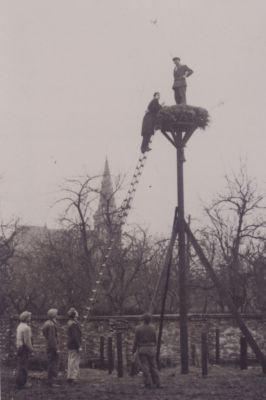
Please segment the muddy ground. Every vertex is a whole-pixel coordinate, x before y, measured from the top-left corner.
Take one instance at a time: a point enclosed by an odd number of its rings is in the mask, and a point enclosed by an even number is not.
[[[79,384],[72,386],[66,383],[63,375],[58,379],[59,387],[53,388],[49,388],[46,383],[45,374],[43,373],[30,372],[30,380],[33,388],[17,391],[14,386],[14,371],[10,368],[2,368],[1,375],[1,386],[2,400],[50,400],[54,399],[67,400],[133,400],[137,399],[164,400],[258,400],[266,400],[266,375],[263,375],[259,367],[251,367],[247,370],[242,371],[238,368],[234,367],[226,367],[212,366],[209,371],[208,378],[202,378],[200,368],[193,368],[188,375],[181,375],[178,369],[165,369],[161,371],[162,389],[150,389],[142,388],[142,376],[138,375],[133,377],[127,375],[122,378],[118,378],[115,372],[109,376],[107,372],[93,369],[82,369],[80,375],[80,380]]]

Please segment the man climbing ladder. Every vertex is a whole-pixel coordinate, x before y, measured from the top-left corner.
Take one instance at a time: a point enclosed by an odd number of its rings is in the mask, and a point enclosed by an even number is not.
[[[159,102],[160,97],[160,93],[159,92],[155,92],[153,96],[153,98],[149,104],[148,107],[147,111],[143,119],[142,126],[141,136],[143,137],[141,147],[141,152],[144,153],[151,150],[150,146],[149,148],[149,143],[151,139],[151,137],[154,133],[155,129],[155,123],[157,114],[162,107]]]

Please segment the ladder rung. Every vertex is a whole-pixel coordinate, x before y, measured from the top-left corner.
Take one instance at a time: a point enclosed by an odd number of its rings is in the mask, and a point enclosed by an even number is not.
[[[147,158],[147,154],[144,154],[139,157],[137,165],[134,172],[133,177],[130,183],[130,187],[127,193],[127,197],[123,201],[121,205],[120,210],[118,213],[118,217],[120,221],[117,225],[121,227],[125,224],[125,220],[128,215],[129,211],[131,207],[131,202],[133,201],[133,197],[136,191],[136,186],[139,182],[139,178],[143,172],[142,170],[145,164]],[[110,254],[110,250],[112,250],[115,238],[111,238],[110,241],[113,244],[107,248],[107,250]],[[90,297],[89,300],[91,303],[95,301],[95,297]],[[111,255],[107,253],[104,257],[106,261]],[[96,294],[98,289],[92,289],[92,293]],[[96,280],[96,285],[100,285],[100,279]],[[86,307],[87,311],[91,311],[93,307]],[[103,276],[103,272],[101,270],[98,274],[99,276]],[[102,263],[101,268],[106,267],[106,263]],[[88,318],[86,314],[84,318]]]

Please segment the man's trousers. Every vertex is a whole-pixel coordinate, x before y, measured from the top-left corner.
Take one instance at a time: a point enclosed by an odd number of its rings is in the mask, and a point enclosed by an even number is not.
[[[67,375],[67,379],[72,380],[76,380],[78,377],[79,373],[80,355],[79,351],[77,350],[69,350],[68,353],[68,364]]]
[[[20,346],[22,347],[18,348],[17,355],[17,365],[16,384],[17,388],[23,388],[25,385],[27,381],[28,373],[28,367],[29,351],[27,347],[25,346]]]
[[[48,382],[52,384],[53,378],[57,377],[58,371],[59,358],[58,353],[55,349],[47,349],[47,356],[48,366],[47,364]]]
[[[145,386],[150,386],[153,384],[152,383],[158,387],[160,386],[160,378],[159,373],[157,368],[156,355],[156,347],[154,346],[141,346],[138,351],[140,363],[141,365],[141,369],[143,373],[143,382]]]
[[[186,91],[187,85],[175,88],[174,89],[174,93],[176,104],[187,104],[186,97]]]

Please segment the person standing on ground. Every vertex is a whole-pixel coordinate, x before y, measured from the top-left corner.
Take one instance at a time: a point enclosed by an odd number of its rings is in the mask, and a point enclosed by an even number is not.
[[[153,98],[150,102],[142,123],[142,128],[141,133],[142,137],[141,152],[144,153],[151,150],[150,146],[149,148],[149,143],[151,139],[151,137],[154,133],[155,129],[155,125],[156,119],[157,114],[162,107],[159,102],[160,97],[160,93],[159,92],[155,92],[153,96]]]
[[[47,315],[48,315],[48,319],[43,326],[42,331],[44,336],[46,340],[47,350],[47,359],[48,363],[47,367],[48,379],[48,385],[53,387],[58,386],[54,384],[53,380],[57,377],[58,371],[59,356],[58,341],[58,336],[57,321],[56,321],[58,313],[57,309],[52,308],[48,310]]]
[[[32,338],[32,334],[31,327],[28,325],[31,320],[31,312],[25,311],[19,315],[20,322],[17,328],[16,335],[17,359],[17,366],[16,385],[17,389],[29,388],[32,386],[27,382],[28,374],[28,361],[30,353],[33,352]]]
[[[79,373],[80,356],[81,346],[81,330],[80,325],[78,321],[78,313],[75,308],[71,308],[68,312],[69,320],[67,326],[68,342],[67,340],[68,354],[68,359],[67,378],[67,382],[71,384],[76,383]]]
[[[133,355],[137,350],[139,357],[142,373],[143,371],[143,382],[145,387],[150,388],[152,387],[152,382],[156,388],[160,388],[160,378],[159,373],[157,368],[156,357],[156,346],[157,342],[156,333],[154,326],[150,324],[152,316],[148,312],[142,316],[143,322],[144,323],[136,328],[134,343],[133,348]]]
[[[176,104],[187,104],[186,97],[186,91],[187,87],[186,78],[193,74],[193,70],[191,69],[186,65],[183,65],[179,62],[181,61],[179,57],[174,57],[173,60],[175,66],[173,74],[174,76],[174,80],[173,87]]]

